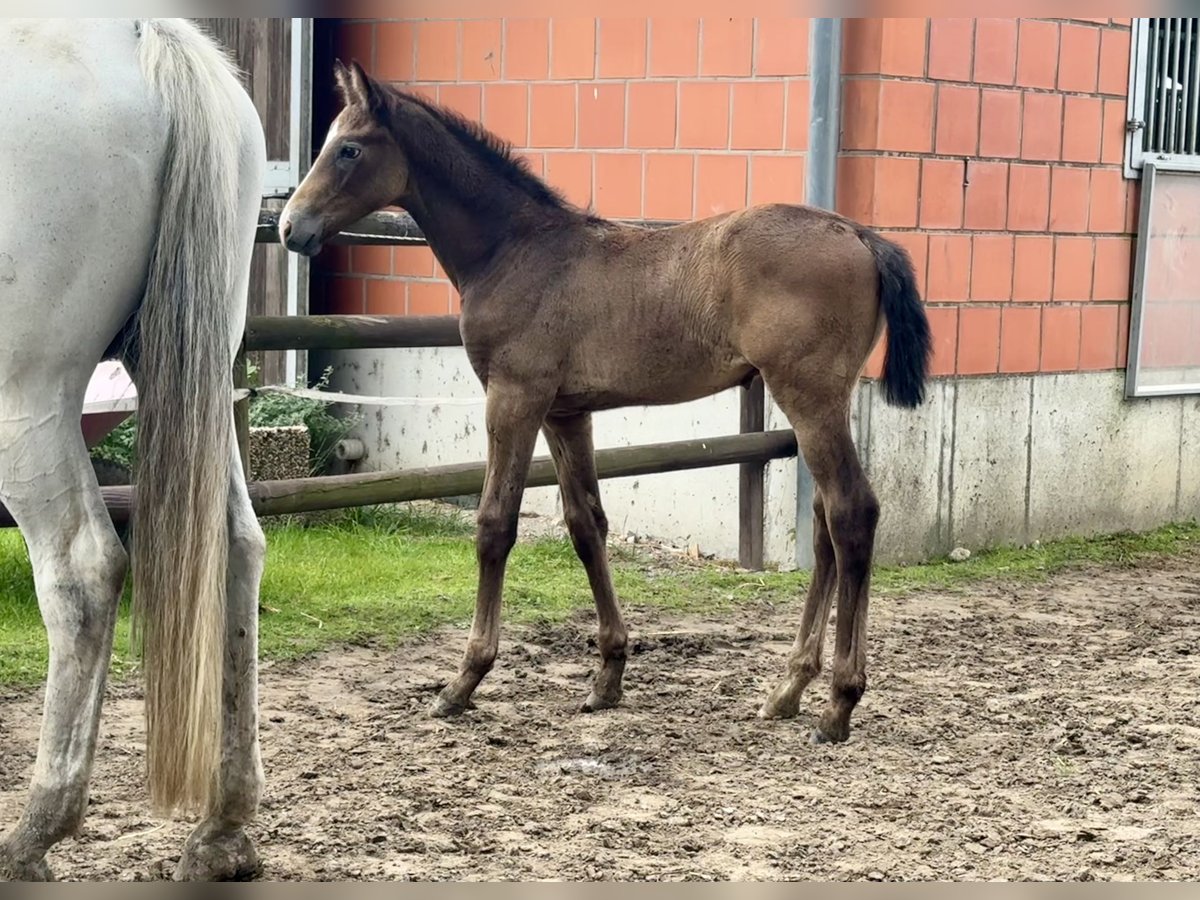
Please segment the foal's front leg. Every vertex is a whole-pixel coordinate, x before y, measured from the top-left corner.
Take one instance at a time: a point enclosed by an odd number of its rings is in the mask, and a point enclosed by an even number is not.
[[[498,650],[501,600],[506,563],[517,536],[519,510],[539,427],[552,399],[527,387],[501,384],[492,379],[487,388],[486,421],[488,445],[485,480],[477,516],[476,546],[478,567],[478,581],[475,613],[465,653],[457,677],[442,690],[432,706],[431,714],[436,717],[456,716],[469,707],[472,694],[493,665]]]

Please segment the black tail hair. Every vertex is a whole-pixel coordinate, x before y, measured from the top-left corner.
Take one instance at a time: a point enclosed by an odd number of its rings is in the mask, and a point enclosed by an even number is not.
[[[918,290],[912,261],[906,249],[865,228],[859,235],[874,255],[880,279],[880,299],[887,326],[887,342],[883,378],[886,401],[891,405],[912,408],[919,406],[924,400],[932,348],[932,342],[927,316]]]

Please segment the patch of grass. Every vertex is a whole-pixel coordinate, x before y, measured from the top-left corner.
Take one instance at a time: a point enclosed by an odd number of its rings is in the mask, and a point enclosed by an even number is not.
[[[387,646],[441,625],[468,625],[473,612],[476,581],[472,521],[446,509],[414,506],[368,508],[265,522],[270,550],[261,593],[261,653],[265,659],[293,659],[332,645],[371,643]],[[1058,541],[1027,548],[1003,548],[976,554],[963,563],[939,561],[904,567],[876,567],[872,590],[881,595],[954,588],[991,578],[1041,579],[1075,565],[1128,566],[1142,560],[1178,554],[1200,543],[1200,524],[1189,522],[1142,533]],[[809,578],[806,572],[741,573],[720,565],[666,567],[650,562],[634,549],[617,546],[612,551],[613,578],[624,605],[698,612],[729,610],[751,602],[798,603]],[[556,622],[592,605],[589,586],[568,540],[548,539],[518,544],[511,557],[505,584],[505,623]],[[0,531],[0,684],[36,684],[44,678],[47,650],[24,544],[16,530]],[[114,676],[131,671],[127,593],[122,602],[114,653]]]

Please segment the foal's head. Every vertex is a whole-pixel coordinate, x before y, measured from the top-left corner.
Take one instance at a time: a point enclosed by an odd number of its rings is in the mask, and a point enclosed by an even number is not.
[[[408,191],[409,169],[405,155],[389,125],[393,98],[354,61],[348,68],[338,61],[335,66],[336,85],[344,106],[331,126],[319,156],[284,208],[280,218],[280,236],[288,250],[310,256],[317,254],[326,240],[349,224],[378,209],[396,203]]]

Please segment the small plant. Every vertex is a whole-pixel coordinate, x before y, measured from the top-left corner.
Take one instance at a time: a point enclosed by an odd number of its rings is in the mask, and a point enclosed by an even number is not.
[[[328,471],[335,445],[347,436],[362,417],[358,412],[339,418],[328,411],[329,401],[273,393],[253,395],[250,402],[249,417],[251,427],[270,427],[307,426],[310,437],[310,469],[314,475]],[[90,454],[93,459],[104,460],[132,471],[135,457],[137,429],[135,414],[124,421],[92,448]],[[333,367],[328,367],[313,387],[319,391],[328,386]],[[248,363],[248,377],[252,385],[256,384],[259,371],[256,366]],[[303,380],[298,380],[296,387],[305,387]]]

